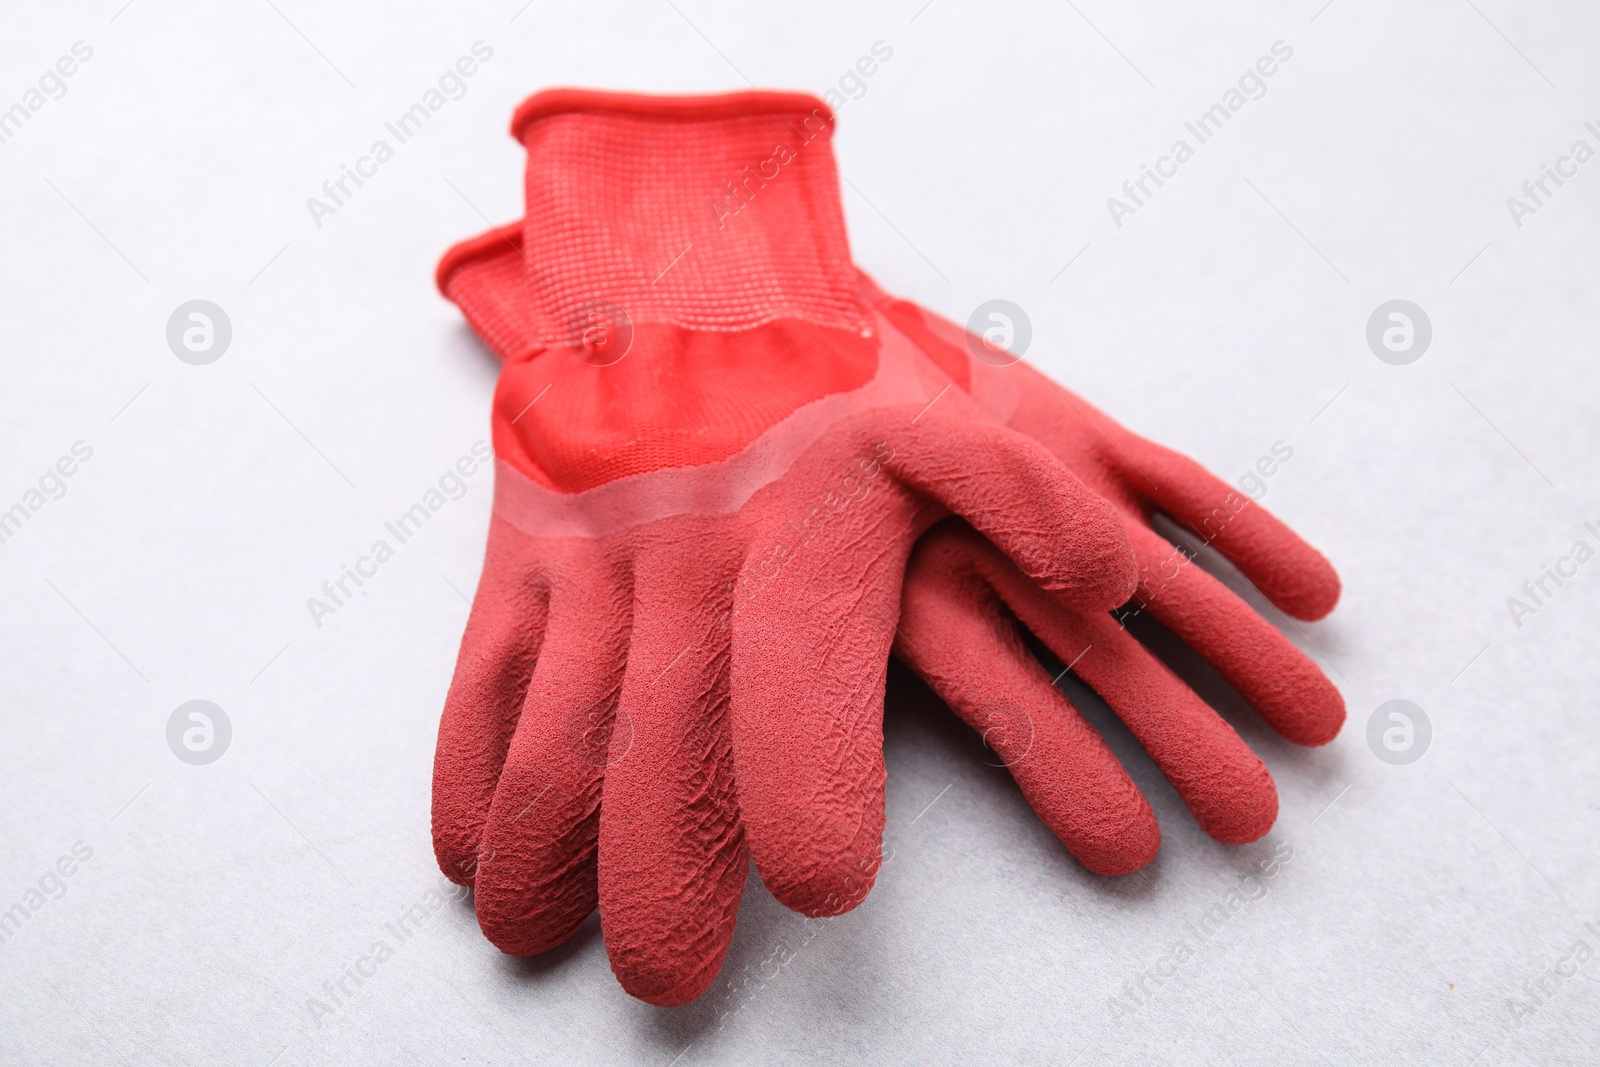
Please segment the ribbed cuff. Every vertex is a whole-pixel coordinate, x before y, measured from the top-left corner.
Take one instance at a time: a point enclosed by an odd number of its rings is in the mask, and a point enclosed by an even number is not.
[[[547,346],[578,346],[594,321],[671,325],[694,330],[737,331],[785,318],[831,327],[864,330],[868,317],[858,294],[841,212],[831,144],[832,114],[820,100],[803,94],[762,92],[692,97],[665,97],[560,89],[534,95],[518,109],[511,128],[528,149],[526,180],[527,212],[517,241],[503,228],[453,248],[439,264],[439,287],[466,310],[475,327],[503,357]]]

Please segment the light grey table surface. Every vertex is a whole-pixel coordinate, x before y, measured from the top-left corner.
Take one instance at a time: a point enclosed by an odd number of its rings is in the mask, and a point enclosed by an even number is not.
[[[1491,0],[1178,5],[924,3],[343,4],[97,0],[73,5],[7,5],[0,34],[0,108],[24,107],[0,141],[0,510],[47,495],[0,547],[0,909],[21,906],[0,947],[0,1062],[24,1064],[1371,1063],[1597,1063],[1600,776],[1595,694],[1600,568],[1569,555],[1600,518],[1594,427],[1600,161],[1577,166],[1575,141],[1600,150],[1600,9]],[[1027,358],[1134,428],[1237,480],[1279,441],[1294,454],[1267,482],[1264,501],[1337,563],[1346,592],[1328,620],[1287,628],[1346,694],[1350,721],[1327,749],[1299,751],[1207,686],[1276,775],[1282,815],[1267,839],[1239,849],[1207,840],[1126,733],[1085,702],[1158,810],[1165,844],[1146,873],[1110,881],[1086,874],[1045,830],[975,738],[903,679],[889,697],[888,863],[866,905],[837,920],[805,923],[751,882],[724,974],[699,1003],[671,1011],[630,1000],[610,975],[595,919],[550,957],[518,962],[491,948],[462,902],[427,908],[437,881],[427,825],[434,731],[481,558],[491,479],[482,471],[347,604],[316,626],[305,605],[487,432],[495,366],[432,287],[432,266],[449,242],[520,214],[520,148],[504,131],[522,96],[554,84],[707,92],[752,84],[840,94],[837,148],[855,257],[884,284],[958,319],[994,296],[1022,305],[1034,326]],[[479,40],[493,55],[337,212],[314,219],[306,205]],[[223,358],[201,367],[175,359],[163,332],[174,309],[193,298],[224,308],[233,334]],[[192,767],[167,747],[168,716],[195,698],[224,708],[233,735],[221,760]],[[1368,316],[1394,298],[1424,309],[1433,339],[1409,366],[1380,362],[1366,341]],[[1369,716],[1397,698],[1423,708],[1433,735],[1422,759],[1390,766],[1366,742]],[[1185,130],[1277,46],[1291,52],[1204,144]],[[1106,203],[1182,138],[1195,152],[1129,214]],[[381,939],[393,950],[330,1012],[312,1006]],[[1515,619],[1507,601],[1565,557],[1569,578]],[[1241,890],[1253,896],[1203,939],[1192,925]],[[865,78],[848,73],[880,43],[893,54]],[[390,925],[418,903],[426,920],[402,940]],[[1546,164],[1569,175],[1528,198]],[[1276,855],[1271,879],[1245,876]]]

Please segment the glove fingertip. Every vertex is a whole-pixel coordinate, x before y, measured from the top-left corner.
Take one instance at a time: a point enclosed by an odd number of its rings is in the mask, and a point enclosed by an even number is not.
[[[1272,723],[1287,740],[1304,747],[1317,747],[1328,744],[1338,735],[1347,717],[1343,696],[1333,684],[1322,679],[1322,684],[1315,687],[1308,687],[1302,692],[1300,704],[1292,720]]]
[[[524,957],[539,955],[557,948],[572,936],[587,916],[588,912],[581,912],[558,922],[543,922],[535,924],[502,919],[497,916],[485,915],[480,905],[479,926],[486,939],[505,955]]]
[[[1295,588],[1280,595],[1275,601],[1287,614],[1304,621],[1317,621],[1331,613],[1339,601],[1342,590],[1340,579],[1330,563],[1313,549],[1315,559],[1302,562],[1297,569],[1299,573]]]
[[[1247,844],[1258,840],[1271,830],[1276,821],[1279,808],[1277,792],[1274,784],[1263,766],[1252,788],[1238,790],[1230,799],[1230,803],[1208,811],[1195,811],[1196,818],[1209,836],[1223,844],[1236,845]]]
[[[613,966],[613,972],[626,992],[638,999],[658,1007],[678,1007],[695,1000],[712,984],[724,961],[725,951],[686,970],[680,961],[662,959],[658,967]]]
[[[1143,804],[1142,816],[1123,826],[1105,840],[1091,843],[1080,841],[1073,850],[1075,856],[1088,871],[1103,876],[1119,876],[1133,873],[1148,865],[1158,853],[1161,841],[1159,826],[1148,804]]]
[[[1109,504],[1096,502],[1099,506],[1085,509],[1078,517],[1077,528],[1072,538],[1073,550],[1058,568],[1058,579],[1051,588],[1063,602],[1089,610],[1111,610],[1128,602],[1136,592],[1139,574],[1137,561],[1125,529]]]
[[[863,902],[873,887],[881,860],[881,818],[876,841],[870,845],[858,839],[859,846],[828,857],[829,862],[819,864],[815,855],[803,858],[798,852],[784,857],[787,861],[782,867],[757,862],[757,870],[769,892],[787,908],[812,918],[834,917],[848,912]]]

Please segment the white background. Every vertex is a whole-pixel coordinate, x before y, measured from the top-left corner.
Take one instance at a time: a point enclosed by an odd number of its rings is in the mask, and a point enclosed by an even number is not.
[[[1518,229],[1505,201],[1600,119],[1600,11],[1577,3],[1315,1],[1213,5],[971,3],[530,3],[315,5],[304,0],[11,2],[0,30],[0,107],[10,106],[78,39],[94,56],[0,151],[0,507],[9,507],[79,439],[94,456],[0,551],[0,910],[19,901],[77,840],[94,855],[0,950],[0,1058],[9,1063],[1158,1063],[1594,1063],[1597,961],[1534,1002],[1522,990],[1600,924],[1600,729],[1596,715],[1600,564],[1591,564],[1518,629],[1505,602],[1600,519],[1594,433],[1600,161],[1592,162]],[[1329,620],[1289,630],[1345,692],[1351,720],[1327,749],[1295,750],[1210,685],[1207,689],[1276,775],[1283,811],[1266,840],[1237,850],[1207,840],[1126,734],[1086,703],[1157,808],[1165,844],[1144,875],[1101,880],[1074,864],[969,732],[906,684],[891,693],[887,725],[889,862],[864,907],[809,926],[751,883],[723,976],[695,1005],[668,1011],[630,1000],[610,975],[595,920],[547,958],[504,958],[480,936],[468,904],[445,906],[320,1027],[306,1005],[437,883],[428,822],[433,736],[482,553],[490,497],[487,471],[319,629],[304,605],[487,431],[495,366],[432,287],[432,266],[450,242],[520,215],[522,150],[504,132],[519,99],[555,83],[687,92],[760,85],[825,91],[880,39],[894,54],[839,112],[837,146],[855,257],[885,285],[959,319],[993,296],[1028,309],[1036,364],[1126,423],[1234,480],[1279,440],[1294,448],[1263,501],[1335,561],[1346,593]],[[1281,39],[1294,57],[1143,209],[1116,228],[1104,203]],[[481,38],[494,58],[336,214],[314,227],[306,202]],[[1277,845],[1294,849],[1279,874],[1133,1017],[1115,1018],[1110,1001]],[[168,314],[190,298],[215,300],[232,319],[233,346],[211,366],[182,364],[164,342]],[[1406,768],[1380,763],[1364,741],[1367,716],[1396,697],[1416,701],[1433,721],[1432,748]],[[1363,336],[1372,309],[1399,296],[1431,316],[1433,346],[1410,367],[1380,363]],[[189,767],[166,747],[167,716],[195,697],[224,707],[235,735],[219,763]],[[1512,998],[1536,1010],[1513,1026]]]

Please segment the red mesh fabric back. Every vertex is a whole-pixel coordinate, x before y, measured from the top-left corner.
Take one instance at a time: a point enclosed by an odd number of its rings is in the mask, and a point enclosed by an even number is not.
[[[725,333],[656,326],[640,326],[632,354],[612,366],[588,367],[566,350],[554,350],[533,359],[506,363],[495,396],[494,441],[496,453],[540,484],[576,493],[625,476],[718,462],[734,455],[803,405],[829,394],[855,389],[869,381],[877,365],[875,341],[852,331],[824,330],[787,319],[746,331]]]

